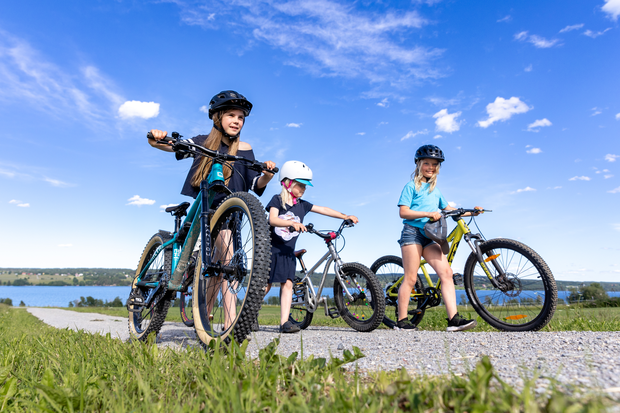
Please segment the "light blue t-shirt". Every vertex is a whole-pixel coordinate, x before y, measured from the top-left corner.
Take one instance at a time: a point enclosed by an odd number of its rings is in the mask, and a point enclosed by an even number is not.
[[[401,194],[398,205],[408,206],[412,211],[435,212],[439,209],[444,209],[449,205],[437,187],[429,194],[428,190],[429,184],[427,183],[422,183],[419,191],[415,189],[415,185],[413,180],[410,180],[405,186]],[[404,219],[403,223],[423,229],[424,225],[430,218],[420,218],[412,220]]]

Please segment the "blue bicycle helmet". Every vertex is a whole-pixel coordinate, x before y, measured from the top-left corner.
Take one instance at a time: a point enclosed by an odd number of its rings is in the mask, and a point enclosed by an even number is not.
[[[441,149],[434,145],[424,145],[417,149],[415,154],[414,161],[416,162],[420,159],[430,158],[439,160],[440,163],[445,160],[444,155]]]

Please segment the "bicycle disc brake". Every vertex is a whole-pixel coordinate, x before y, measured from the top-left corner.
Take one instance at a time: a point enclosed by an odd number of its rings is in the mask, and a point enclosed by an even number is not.
[[[234,268],[234,270],[230,277],[226,277],[231,284],[229,284],[229,288],[235,292],[235,294],[239,292],[243,286],[242,283],[243,280],[247,274],[247,256],[244,250],[240,249],[234,252],[229,265]]]
[[[497,280],[499,289],[505,294],[510,297],[515,297],[521,294],[522,290],[522,283],[520,279],[516,275],[512,273],[506,273],[505,277],[501,275],[495,278]]]

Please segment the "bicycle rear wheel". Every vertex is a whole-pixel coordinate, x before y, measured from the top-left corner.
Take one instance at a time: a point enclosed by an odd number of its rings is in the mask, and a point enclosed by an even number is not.
[[[219,265],[222,270],[218,273],[213,275],[202,274],[202,258],[200,253],[196,265],[193,288],[193,306],[194,326],[198,337],[202,345],[208,345],[212,339],[221,339],[228,343],[232,335],[239,344],[250,334],[252,324],[256,319],[262,303],[269,270],[271,247],[265,210],[254,196],[244,192],[231,194],[222,202],[210,220],[211,265]]]
[[[149,334],[153,333],[157,334],[164,323],[170,304],[170,296],[166,294],[170,276],[172,252],[170,248],[157,251],[166,241],[159,232],[149,240],[141,256],[137,269],[127,307],[129,311],[129,332],[131,337],[145,342]],[[146,270],[142,277],[142,285],[138,285],[137,277]],[[139,305],[140,300],[148,305]],[[154,256],[153,262],[149,263]],[[145,281],[148,285],[143,285]]]
[[[194,326],[192,306],[193,288],[193,275],[195,271],[195,261],[192,256],[191,262],[183,276],[182,285],[187,285],[187,290],[180,293],[179,303],[181,320],[186,326],[190,327]]]
[[[388,289],[396,283],[401,283],[404,276],[404,269],[401,256],[388,255],[379,258],[372,264],[371,269],[376,275],[381,288],[385,295],[385,300],[386,308],[383,323],[390,328],[395,328],[398,318],[398,288],[394,289],[392,293],[388,293]],[[423,300],[413,297],[409,304],[409,312],[412,312],[411,323],[417,326],[421,321],[424,315],[424,310],[414,311],[412,310],[419,310]],[[415,285],[415,292],[424,293],[424,286],[419,273]]]
[[[500,330],[509,331],[537,331],[546,326],[553,316],[557,302],[557,287],[551,271],[543,259],[533,250],[520,242],[508,239],[493,239],[479,244],[486,266],[495,280],[499,284],[499,288],[493,287],[474,253],[470,254],[465,267],[464,282],[467,295],[477,313],[492,326]],[[504,277],[498,269],[502,269]]]
[[[301,280],[301,278],[296,276],[293,283],[293,292],[291,310],[289,317],[289,321],[301,329],[306,329],[311,324],[313,317],[313,313],[308,311],[305,305],[307,284]],[[295,304],[297,303],[305,303],[303,304]]]
[[[342,279],[353,299],[349,299],[341,284],[335,278],[333,291],[335,303],[341,316],[347,324],[356,330],[362,332],[368,332],[372,331],[378,327],[384,319],[385,311],[385,299],[376,276],[372,271],[363,265],[358,263],[346,263],[341,266],[341,275]]]

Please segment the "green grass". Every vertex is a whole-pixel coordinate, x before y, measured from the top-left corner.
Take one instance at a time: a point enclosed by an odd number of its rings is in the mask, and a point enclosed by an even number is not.
[[[208,352],[191,348],[184,351],[160,349],[152,343],[122,342],[109,337],[48,327],[25,311],[0,305],[0,411],[21,412],[41,411],[54,412],[92,411],[97,412],[198,412],[260,411],[265,412],[314,411],[347,412],[409,411],[482,412],[602,412],[611,402],[596,394],[567,395],[554,386],[542,392],[535,388],[533,381],[527,381],[524,388],[518,391],[500,381],[488,359],[483,359],[467,377],[411,377],[404,371],[375,373],[365,376],[343,370],[342,365],[364,356],[358,350],[345,351],[342,359],[281,357],[276,354],[277,340],[263,349],[256,361],[245,357],[245,346],[232,346],[227,351],[214,347]]]

